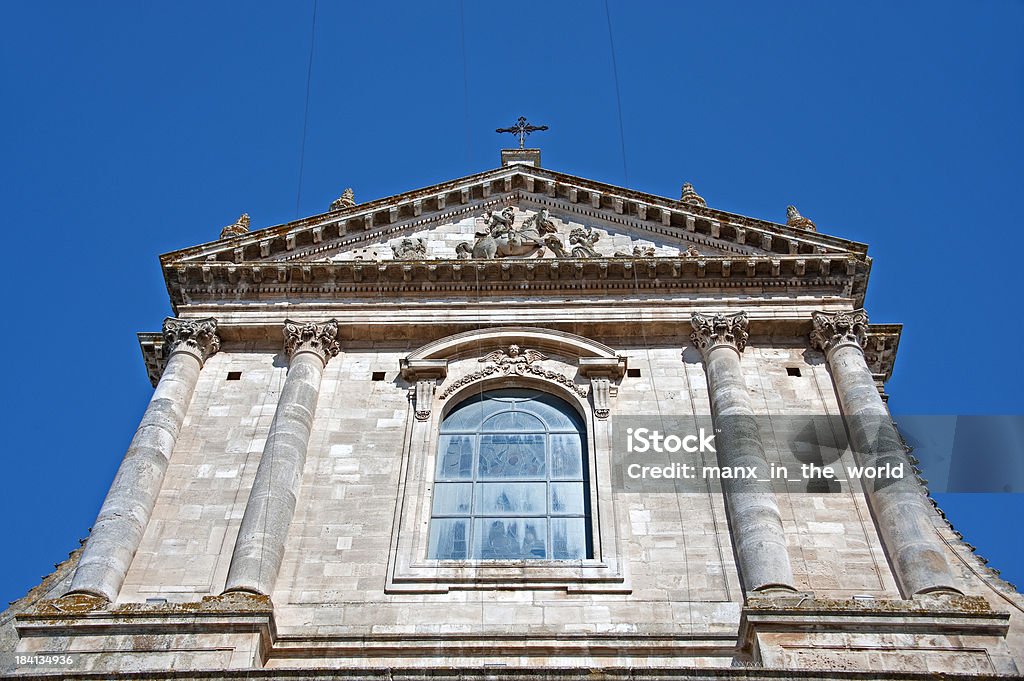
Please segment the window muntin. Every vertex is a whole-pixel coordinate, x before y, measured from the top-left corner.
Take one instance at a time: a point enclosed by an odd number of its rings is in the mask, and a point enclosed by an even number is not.
[[[484,392],[457,405],[443,421],[440,432],[429,538],[428,558],[443,560],[580,560],[592,557],[589,498],[586,481],[585,429],[578,413],[565,401],[540,391],[508,389]]]

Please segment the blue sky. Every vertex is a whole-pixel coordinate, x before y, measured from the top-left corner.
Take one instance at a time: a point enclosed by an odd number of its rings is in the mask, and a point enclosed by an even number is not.
[[[0,77],[3,87],[0,183],[9,276],[3,318],[5,470],[0,542],[15,559],[0,561],[0,602],[20,597],[85,537],[151,393],[134,333],[156,330],[170,311],[156,255],[214,238],[244,210],[257,228],[320,212],[348,185],[360,201],[382,197],[497,166],[502,139],[492,131],[523,115],[552,129],[533,136],[547,167],[675,198],[687,180],[716,208],[781,222],[791,202],[827,233],[869,243],[875,262],[866,305],[873,321],[906,324],[895,375],[888,387],[894,412],[922,414],[1021,414],[1019,209],[1024,163],[1024,4],[1013,2],[933,2],[609,3],[621,94],[624,164],[604,3],[587,1],[529,5],[444,1],[428,3],[341,3],[319,2],[301,194],[299,170],[312,16],[312,3],[5,3],[0,6]],[[1024,549],[1010,531],[1024,519],[1022,495],[944,495],[940,501],[955,524],[1007,578],[1024,587]]]

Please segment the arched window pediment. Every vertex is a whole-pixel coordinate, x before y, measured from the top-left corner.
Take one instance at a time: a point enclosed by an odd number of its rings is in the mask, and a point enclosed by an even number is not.
[[[604,344],[577,335],[555,330],[526,327],[500,327],[456,334],[424,345],[400,361],[402,377],[415,385],[416,417],[420,420],[429,420],[435,400],[459,401],[466,386],[485,382],[491,388],[494,380],[514,377],[516,381],[506,381],[503,385],[525,385],[534,380],[557,385],[583,399],[591,397],[594,415],[600,419],[607,418],[609,411],[609,399],[615,393],[614,382],[625,374],[626,360]],[[449,377],[449,363],[475,358],[480,363],[461,362],[461,367]],[[553,366],[546,353],[564,358],[562,367]],[[576,372],[564,370],[565,363],[576,366]]]

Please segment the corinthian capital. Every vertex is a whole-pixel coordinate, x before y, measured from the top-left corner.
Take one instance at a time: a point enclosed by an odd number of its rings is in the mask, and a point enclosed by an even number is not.
[[[692,314],[691,323],[694,330],[689,337],[697,348],[706,353],[716,346],[725,345],[730,346],[738,352],[742,352],[746,345],[749,335],[747,331],[748,321],[745,311],[726,315],[718,314],[708,316],[697,313]]]
[[[839,346],[845,344],[854,344],[863,349],[867,339],[869,319],[864,309],[831,314],[818,311],[812,313],[813,330],[810,335],[810,341],[813,348],[821,350],[827,354]]]
[[[338,330],[337,322],[333,319],[323,323],[303,323],[285,319],[284,333],[286,353],[291,357],[300,352],[312,352],[318,355],[325,364],[340,351],[340,346],[336,338]]]
[[[201,365],[210,356],[220,349],[220,338],[216,335],[217,321],[213,318],[194,320],[185,320],[168,317],[163,322],[164,356],[168,358],[173,354],[179,352],[186,352],[191,354],[199,360]]]

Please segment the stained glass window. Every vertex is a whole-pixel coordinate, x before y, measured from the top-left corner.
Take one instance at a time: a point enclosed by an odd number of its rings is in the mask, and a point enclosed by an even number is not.
[[[435,475],[428,558],[444,560],[578,560],[592,557],[589,502],[583,421],[572,407],[561,399],[539,391],[509,389],[484,392],[459,404],[447,415],[441,427]]]

